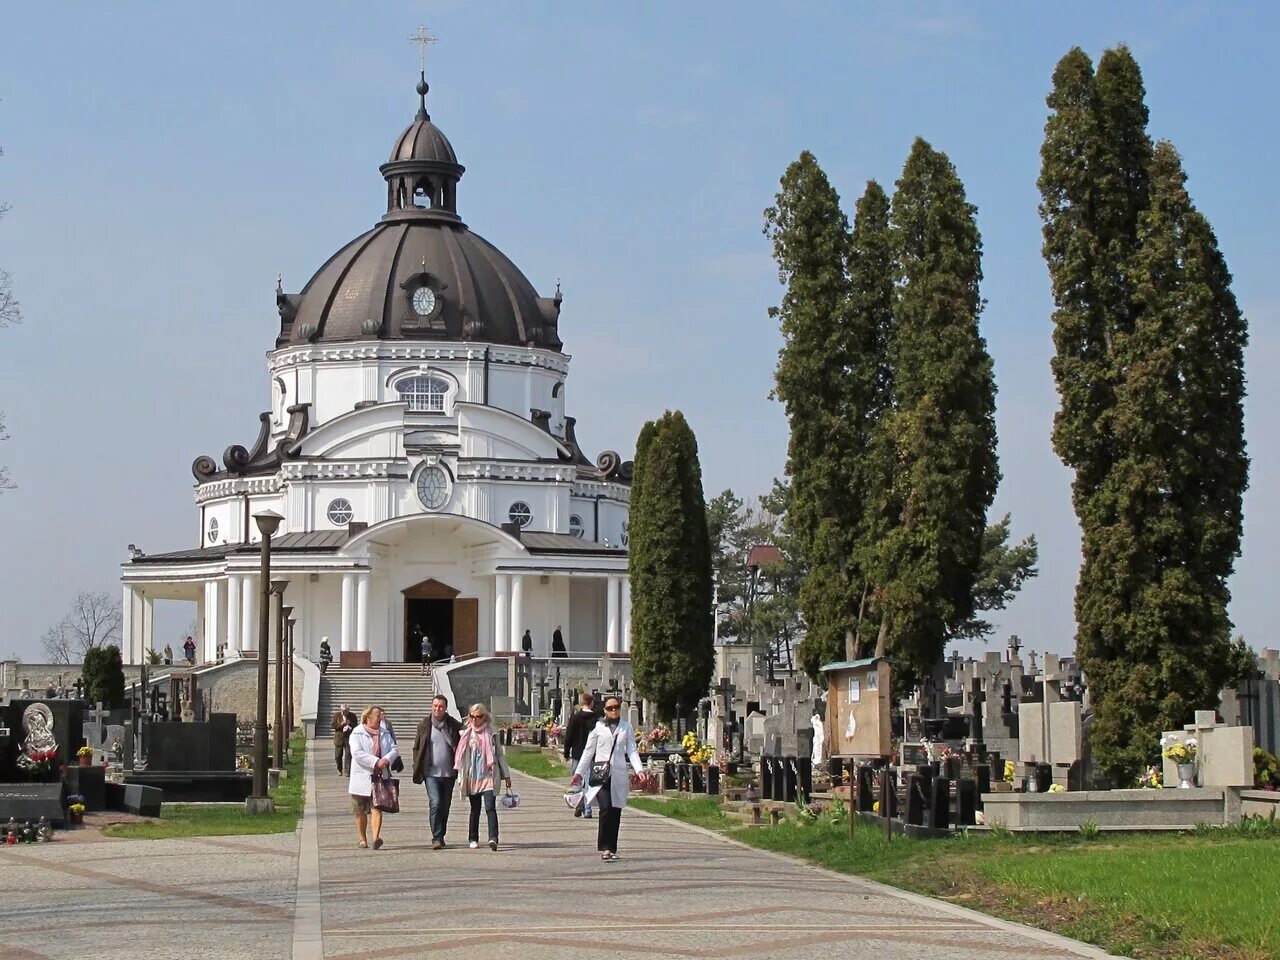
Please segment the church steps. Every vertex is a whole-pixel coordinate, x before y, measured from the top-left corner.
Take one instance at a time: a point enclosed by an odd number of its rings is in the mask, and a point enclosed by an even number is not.
[[[429,713],[434,690],[432,673],[422,674],[420,664],[379,664],[366,668],[344,668],[333,666],[322,676],[318,706],[317,738],[330,736],[329,719],[344,701],[357,716],[369,705],[376,704],[384,708],[397,732],[397,737],[411,736],[418,722]]]

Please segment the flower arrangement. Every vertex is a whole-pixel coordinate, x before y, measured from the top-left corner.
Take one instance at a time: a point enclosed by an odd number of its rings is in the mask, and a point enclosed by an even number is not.
[[[549,710],[544,713],[531,723],[534,728],[544,728],[549,730],[554,727],[555,721],[554,713]]]
[[[77,750],[77,757],[83,757],[87,756],[91,757],[93,755],[94,751],[92,747],[88,745],[84,745]]]
[[[30,754],[24,753],[20,754],[17,760],[17,764],[27,775],[31,780],[47,780],[52,779],[57,770],[57,749],[46,751],[40,751]]]
[[[693,731],[685,734],[681,741],[681,746],[688,756],[689,762],[695,764],[710,764],[715,757],[716,750],[711,744],[699,742],[697,735]]]
[[[1163,757],[1178,765],[1194,764],[1197,754],[1197,741],[1193,738],[1180,741],[1165,737],[1160,742]]]
[[[1063,793],[1067,792],[1065,786],[1056,783],[1050,785],[1048,789],[1048,793]]]
[[[565,731],[565,727],[558,725],[553,725],[548,727],[548,736],[551,737],[558,738],[563,736]]]
[[[651,749],[659,747],[669,742],[672,738],[672,733],[669,727],[663,724],[658,724],[645,735],[643,739],[646,746]]]
[[[519,730],[529,729],[529,724],[523,721],[517,720],[511,724],[510,729],[521,729]]]
[[[78,815],[82,815],[85,810],[85,805],[82,803],[70,803],[68,806],[68,811],[73,814]]]
[[[1140,775],[1137,782],[1137,786],[1141,788],[1154,789],[1160,789],[1163,785],[1161,771],[1153,765],[1148,767],[1144,773]]]
[[[1005,760],[1004,763],[1003,778],[1005,782],[1012,784],[1016,774],[1016,766],[1014,762],[1010,760]]]

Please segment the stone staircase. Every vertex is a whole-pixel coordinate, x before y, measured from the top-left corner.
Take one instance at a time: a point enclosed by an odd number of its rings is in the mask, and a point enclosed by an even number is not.
[[[411,743],[419,721],[429,714],[434,693],[432,673],[421,675],[421,665],[412,663],[384,663],[365,668],[341,668],[335,662],[321,678],[316,727],[316,737],[323,740],[331,736],[330,722],[334,712],[345,702],[358,717],[367,706],[376,704],[384,708],[400,741],[407,739]]]

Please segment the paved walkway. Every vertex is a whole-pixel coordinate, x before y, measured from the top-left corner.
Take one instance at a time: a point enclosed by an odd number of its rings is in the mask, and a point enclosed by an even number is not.
[[[319,754],[315,815],[303,828],[303,857],[310,842],[318,844],[320,922],[299,927],[296,959],[373,960],[380,958],[466,958],[518,957],[522,960],[563,960],[564,956],[674,958],[810,958],[816,954],[889,960],[926,956],[940,950],[955,960],[1106,956],[1094,948],[732,843],[713,834],[629,809],[623,815],[618,863],[602,863],[595,852],[595,823],[572,818],[555,786],[517,774],[522,803],[516,811],[499,810],[502,844],[497,852],[466,847],[466,807],[455,801],[446,850],[430,850],[424,789],[402,778],[402,813],[386,818],[383,850],[358,850],[343,779],[330,771],[328,752]]]
[[[430,850],[424,791],[403,778],[402,814],[387,819],[382,851],[357,849],[344,779],[332,772],[327,744],[312,744],[307,809],[300,834],[154,841],[109,840],[0,848],[0,960],[173,960],[201,955],[219,960],[370,960],[404,958],[563,960],[564,956],[671,958],[809,958],[815,955],[902,960],[943,952],[950,959],[1103,957],[1095,948],[735,844],[708,832],[629,809],[623,815],[619,863],[602,863],[594,850],[595,822],[572,819],[554,785],[517,775],[523,802],[516,811],[500,811],[502,842],[499,852],[466,848],[465,807],[456,803],[446,851]]]

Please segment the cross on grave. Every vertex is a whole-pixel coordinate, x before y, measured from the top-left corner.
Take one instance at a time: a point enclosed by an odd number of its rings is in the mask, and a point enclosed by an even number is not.
[[[539,694],[538,709],[539,713],[544,712],[547,708],[547,700],[546,695],[547,689],[550,684],[548,677],[543,675],[537,684]]]
[[[76,691],[76,699],[78,700],[83,699],[83,690],[84,686],[83,679],[78,677],[73,685]]]
[[[1017,635],[1011,635],[1007,644],[1009,662],[1013,662],[1017,657],[1023,645]]]
[[[103,724],[108,715],[102,702],[97,702],[89,712],[90,722],[93,726],[94,734],[92,745],[96,756],[103,752]]]

